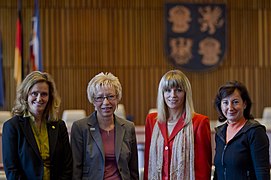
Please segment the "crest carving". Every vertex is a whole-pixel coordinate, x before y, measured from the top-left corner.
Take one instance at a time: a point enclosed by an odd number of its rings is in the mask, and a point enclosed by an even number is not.
[[[167,3],[165,6],[166,32],[166,53],[170,62],[177,67],[193,71],[203,71],[211,69],[219,65],[223,59],[226,47],[226,8],[224,4],[196,4],[174,3]]]

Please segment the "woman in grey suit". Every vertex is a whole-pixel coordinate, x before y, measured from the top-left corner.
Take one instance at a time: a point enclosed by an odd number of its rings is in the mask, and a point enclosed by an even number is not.
[[[71,179],[72,173],[72,154],[67,129],[65,123],[57,118],[57,114],[60,103],[60,99],[57,92],[54,81],[49,74],[37,71],[34,71],[27,76],[21,84],[17,91],[16,103],[12,111],[14,116],[3,125],[2,141],[3,163],[6,176],[8,180],[16,179],[55,180]]]
[[[73,179],[83,179],[100,180],[104,179],[111,180],[128,180],[139,179],[138,168],[138,159],[137,144],[134,124],[126,120],[116,116],[114,112],[122,96],[122,87],[117,77],[110,73],[100,73],[93,78],[89,83],[87,88],[88,100],[95,106],[95,111],[88,117],[77,121],[73,123],[71,131],[71,142],[73,158]]]

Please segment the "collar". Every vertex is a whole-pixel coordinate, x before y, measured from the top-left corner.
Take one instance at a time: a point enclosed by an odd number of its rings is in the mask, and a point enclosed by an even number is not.
[[[28,111],[25,111],[23,115],[24,118],[28,118],[27,117],[29,118],[31,122],[34,122],[35,120],[34,116]]]
[[[246,123],[245,124],[235,136],[236,137],[243,133],[245,133],[249,130],[253,128],[261,126],[260,127],[264,128],[264,130],[266,130],[264,126],[262,125],[257,121],[253,119],[248,119]],[[221,139],[225,139],[226,135],[226,130],[228,126],[228,124],[226,123],[223,124],[215,128],[216,133]]]

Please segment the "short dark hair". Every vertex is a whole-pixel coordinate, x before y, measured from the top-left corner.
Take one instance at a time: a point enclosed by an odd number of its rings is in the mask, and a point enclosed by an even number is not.
[[[251,110],[252,102],[247,89],[245,85],[244,86],[241,82],[235,81],[229,81],[220,87],[217,94],[215,98],[214,105],[219,115],[218,119],[221,123],[222,122],[226,121],[226,118],[223,113],[221,109],[221,101],[226,97],[232,94],[236,90],[238,90],[243,101],[246,102],[246,107],[243,114],[245,118],[249,120],[254,118],[251,114]]]

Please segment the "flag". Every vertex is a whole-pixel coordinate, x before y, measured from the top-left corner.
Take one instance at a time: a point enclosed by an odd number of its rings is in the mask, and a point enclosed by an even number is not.
[[[39,13],[38,0],[35,0],[34,11],[32,19],[32,33],[30,43],[30,68],[29,66],[30,71],[34,71],[38,70],[39,71],[43,71],[42,61],[41,54],[40,34],[40,26]]]
[[[0,32],[0,107],[3,107],[4,105],[4,85],[3,78],[4,80],[3,75],[3,64],[2,66],[3,61],[2,58],[3,60],[2,56],[3,58],[2,53],[2,43],[1,30]]]
[[[23,74],[23,38],[22,28],[21,11],[21,0],[18,0],[18,15],[16,25],[16,34],[15,51],[14,68],[14,77],[18,88],[18,86],[22,82]]]

